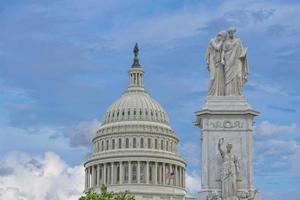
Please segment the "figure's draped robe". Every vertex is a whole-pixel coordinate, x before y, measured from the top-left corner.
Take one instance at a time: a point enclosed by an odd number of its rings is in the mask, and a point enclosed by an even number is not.
[[[242,94],[242,88],[244,83],[246,82],[248,73],[248,65],[246,55],[246,49],[244,49],[239,38],[235,38],[233,39],[229,39],[225,41],[224,46],[224,59],[225,65],[224,69],[225,77],[225,95],[228,96],[241,96]]]
[[[238,200],[237,193],[237,174],[238,172],[237,159],[233,154],[229,153],[225,153],[223,160],[222,173],[221,179],[222,181],[222,200]]]
[[[224,96],[225,94],[224,75],[224,67],[222,63],[221,64],[222,57],[221,59],[222,53],[222,44],[217,45],[214,41],[214,38],[209,44],[207,51],[207,56],[208,66],[210,74],[210,78],[208,95],[211,96]]]

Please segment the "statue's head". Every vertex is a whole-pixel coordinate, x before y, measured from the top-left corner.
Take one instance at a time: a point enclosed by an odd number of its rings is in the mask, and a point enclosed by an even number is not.
[[[236,28],[232,27],[227,30],[228,36],[229,38],[233,38],[236,31]]]
[[[231,152],[232,146],[231,142],[230,144],[229,142],[226,146],[227,151],[228,153]]]
[[[226,33],[225,31],[222,31],[217,34],[217,38],[220,42],[220,40],[224,40],[225,39]]]

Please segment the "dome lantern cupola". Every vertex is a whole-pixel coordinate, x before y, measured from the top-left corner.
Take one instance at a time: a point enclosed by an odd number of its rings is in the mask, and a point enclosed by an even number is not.
[[[139,52],[138,44],[136,43],[133,51],[134,55],[134,58],[133,63],[131,67],[128,72],[129,76],[129,86],[128,90],[131,91],[144,91],[144,84],[143,79],[144,75],[144,71],[139,62],[138,54]]]

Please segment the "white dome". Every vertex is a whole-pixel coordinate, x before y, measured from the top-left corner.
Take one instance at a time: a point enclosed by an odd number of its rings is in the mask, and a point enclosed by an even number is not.
[[[128,90],[117,100],[110,106],[106,112],[103,123],[104,124],[115,122],[126,121],[147,121],[160,122],[165,124],[169,124],[168,119],[167,113],[157,101],[152,98],[149,94],[144,91],[132,91]]]

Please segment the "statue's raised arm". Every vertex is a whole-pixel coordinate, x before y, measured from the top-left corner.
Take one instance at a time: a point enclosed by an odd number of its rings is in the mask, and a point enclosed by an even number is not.
[[[218,144],[218,149],[222,157],[223,159],[224,157],[224,151],[222,149],[222,145],[224,142],[224,138],[220,138]]]

